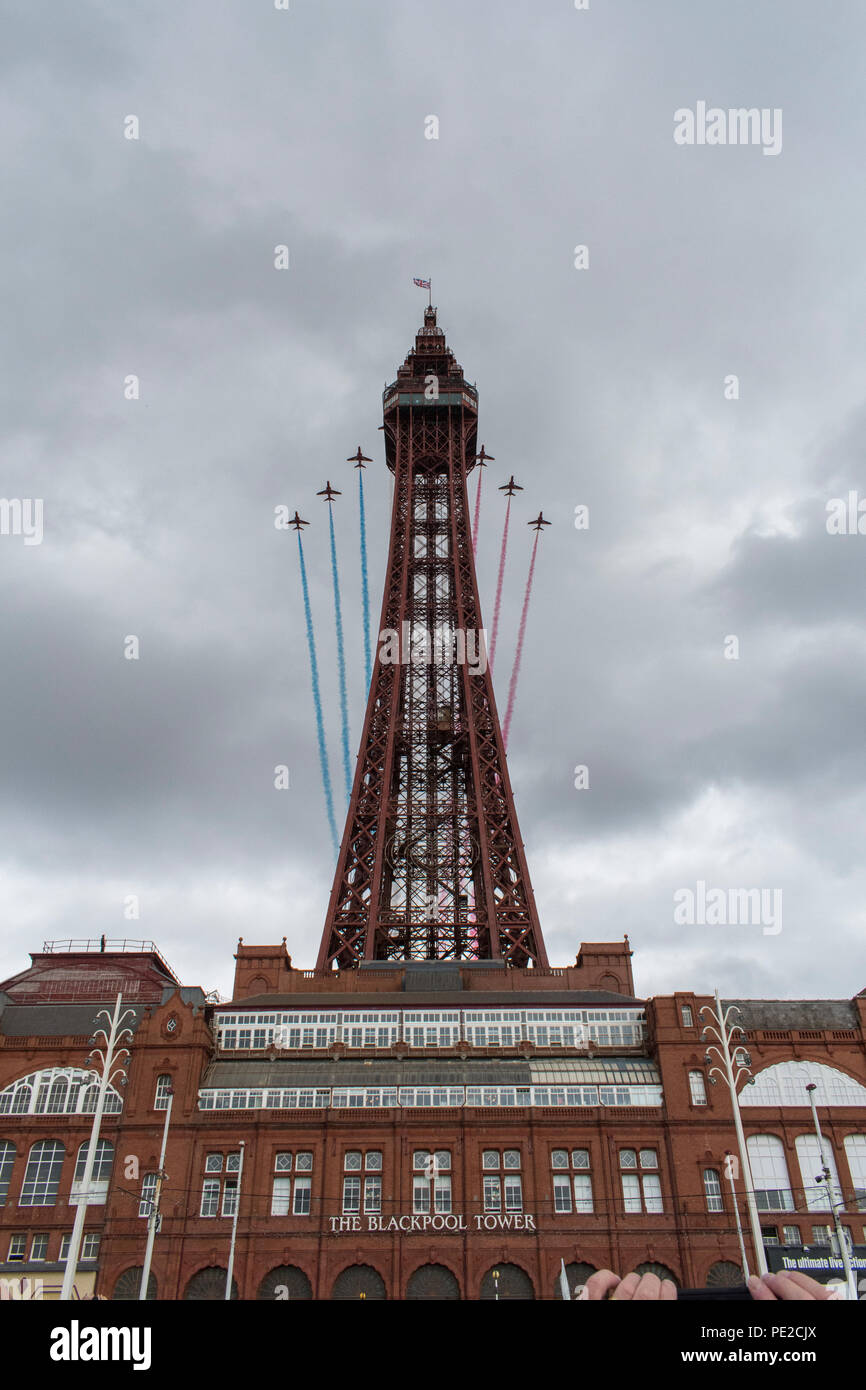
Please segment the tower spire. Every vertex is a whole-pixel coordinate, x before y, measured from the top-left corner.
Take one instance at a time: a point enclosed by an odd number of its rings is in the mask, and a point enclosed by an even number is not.
[[[383,396],[386,463],[394,476],[394,499],[380,633],[351,798],[318,958],[318,969],[356,967],[361,961],[426,959],[495,960],[514,967],[548,964],[516,816],[486,653],[468,517],[467,476],[476,465],[477,393],[466,381],[429,302],[414,345]]]

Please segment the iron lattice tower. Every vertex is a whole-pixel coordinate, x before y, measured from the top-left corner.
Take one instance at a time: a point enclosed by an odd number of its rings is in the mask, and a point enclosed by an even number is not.
[[[481,634],[482,625],[468,516],[467,477],[476,464],[477,392],[465,379],[430,306],[413,347],[383,398],[386,462],[394,477],[393,513],[380,631],[353,788],[317,964],[319,969],[352,968],[364,960],[499,960],[510,966],[548,965],[517,821],[491,679],[487,664],[456,659],[465,634]],[[384,660],[383,632],[399,640],[401,662]]]

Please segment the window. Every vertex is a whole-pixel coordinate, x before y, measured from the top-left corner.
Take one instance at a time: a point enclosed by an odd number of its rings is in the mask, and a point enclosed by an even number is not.
[[[572,1212],[572,1199],[575,1212],[591,1213],[593,1209],[592,1181],[588,1172],[582,1171],[572,1176],[566,1173],[557,1172],[553,1180],[553,1209],[555,1214],[565,1214]],[[578,1149],[571,1151],[558,1149],[551,1152],[551,1166],[556,1169],[567,1169],[588,1170],[590,1166],[590,1150]]]
[[[681,1005],[681,1017],[683,1027],[690,1028],[694,1026],[693,1012],[691,1007],[687,1005]]]
[[[354,1176],[346,1176],[343,1181],[342,1214],[356,1214],[360,1212],[361,1189],[361,1178]]]
[[[26,1247],[26,1235],[13,1235],[11,1238],[7,1257],[8,1261],[22,1261],[25,1259]]]
[[[360,1170],[362,1166],[362,1155],[360,1151],[349,1151],[345,1153],[344,1164],[344,1169],[348,1171]]]
[[[778,1137],[771,1135],[754,1135],[747,1138],[747,1149],[755,1193],[757,1209],[764,1212],[777,1211],[793,1211],[794,1207],[783,1144]]]
[[[214,1217],[219,1213],[220,1179],[206,1178],[203,1185],[200,1213],[201,1217]]]
[[[96,1153],[92,1171],[88,1205],[105,1203],[108,1193],[109,1181],[114,1159],[114,1146],[110,1141],[101,1139],[97,1142]],[[89,1141],[85,1141],[79,1148],[70,1196],[70,1204],[77,1204],[83,1190],[83,1182],[89,1147]]]
[[[139,1218],[149,1218],[155,1197],[157,1182],[157,1174],[153,1172],[143,1174],[138,1213]]]
[[[275,1176],[273,1180],[271,1214],[280,1216],[295,1215],[309,1215],[311,1207],[311,1178],[300,1174],[311,1172],[313,1156],[310,1151],[302,1151],[295,1154],[288,1152],[275,1153],[274,1164]],[[295,1174],[294,1180],[290,1175],[294,1167]]]
[[[382,1192],[382,1180],[380,1176],[368,1176],[364,1180],[364,1214],[377,1214],[381,1212]]]
[[[566,1175],[557,1174],[553,1180],[554,1212],[558,1214],[568,1213],[572,1212],[571,1187],[570,1178]]]
[[[816,1134],[799,1135],[795,1142],[808,1211],[831,1210],[831,1193],[823,1176],[823,1163]],[[823,1147],[837,1195],[840,1189],[838,1174],[832,1147],[825,1137]]]
[[[82,1261],[92,1261],[98,1258],[100,1242],[100,1236],[97,1234],[86,1234],[83,1239],[80,1257]]]
[[[816,1083],[815,1101],[818,1106],[845,1107],[863,1107],[866,1102],[866,1086],[844,1073],[824,1063],[809,1062],[782,1062],[764,1068],[755,1075],[754,1083],[745,1087],[740,1100],[741,1106],[761,1105],[802,1107],[808,1112],[810,1101],[805,1087],[808,1082]]]
[[[485,1175],[483,1179],[484,1212],[499,1212],[501,1208],[501,1180],[499,1176],[493,1176]]]
[[[92,1073],[74,1067],[59,1074],[54,1068],[32,1073],[12,1083],[0,1092],[0,1115],[94,1113],[98,1088],[92,1081]],[[107,1088],[104,1107],[105,1113],[119,1113],[122,1109],[122,1101],[119,1093],[113,1088]]]
[[[16,1154],[15,1145],[10,1141],[0,1140],[0,1206],[5,1205]]]
[[[365,1169],[368,1171],[376,1171],[380,1172],[382,1169],[382,1153],[379,1151],[368,1151],[365,1156]]]
[[[434,1203],[436,1212],[448,1214],[452,1209],[451,1203],[452,1197],[451,1178],[450,1174],[437,1172],[434,1181]]]
[[[162,1074],[157,1077],[157,1081],[154,1105],[154,1110],[166,1110],[168,1107],[168,1100],[172,1090],[172,1079],[170,1074]]]
[[[813,1225],[811,1228],[811,1242],[813,1245],[826,1246],[830,1246],[832,1233],[830,1225]]]
[[[765,1247],[777,1247],[780,1243],[779,1238],[778,1227],[761,1227],[762,1236]]]
[[[638,1162],[638,1155],[634,1149],[622,1149],[620,1154],[621,1180],[625,1213],[645,1212],[649,1214],[658,1214],[663,1212],[663,1205],[660,1180],[657,1174],[646,1172],[641,1177],[634,1171]],[[639,1152],[639,1163],[642,1170],[658,1168],[658,1156],[656,1150],[642,1148]]]
[[[787,1246],[798,1246],[802,1245],[802,1238],[799,1227],[787,1225],[783,1227],[783,1243]]]
[[[592,1213],[593,1209],[592,1182],[591,1177],[587,1174],[576,1174],[573,1179],[575,1203],[575,1212]]]
[[[240,1152],[235,1153],[229,1153],[226,1158],[226,1173],[236,1173],[240,1171]]]
[[[61,1237],[59,1256],[59,1262],[64,1262],[68,1257],[71,1245],[72,1238],[71,1233],[65,1233]]]
[[[691,1103],[694,1105],[706,1105],[707,1099],[704,1078],[701,1070],[691,1070],[689,1073],[689,1084]]]
[[[222,1172],[223,1158],[222,1154],[210,1154],[206,1156],[205,1171],[207,1173]]]
[[[430,1210],[431,1190],[431,1180],[425,1176],[413,1176],[413,1212],[417,1214],[427,1214]]]
[[[500,1165],[500,1156],[498,1151],[492,1151],[488,1150],[483,1152],[482,1159],[482,1167],[487,1170],[492,1169],[498,1169]]]
[[[844,1148],[853,1187],[853,1200],[850,1210],[866,1211],[866,1134],[853,1134],[844,1138]],[[2,1144],[0,1144],[0,1204],[2,1204]]]
[[[507,1174],[504,1181],[505,1205],[506,1212],[521,1212],[523,1208],[522,1189],[522,1180],[519,1174]]]
[[[271,1215],[284,1216],[289,1215],[291,1203],[292,1181],[290,1177],[278,1176],[274,1178],[273,1185],[271,1207]]]
[[[37,1142],[31,1147],[19,1202],[19,1206],[44,1206],[55,1205],[65,1153],[65,1146],[58,1140],[43,1140]]]
[[[235,1178],[226,1178],[223,1190],[223,1196],[222,1213],[223,1217],[234,1217],[237,1208],[238,1198],[238,1180]]]
[[[719,1170],[705,1169],[703,1173],[704,1188],[706,1199],[707,1212],[722,1212],[724,1208]]]
[[[520,1169],[521,1165],[521,1155],[519,1150],[505,1150],[503,1157],[503,1165],[505,1169]]]
[[[36,1262],[41,1262],[47,1260],[47,1254],[49,1241],[49,1237],[48,1233],[33,1234],[31,1245],[30,1260]]]

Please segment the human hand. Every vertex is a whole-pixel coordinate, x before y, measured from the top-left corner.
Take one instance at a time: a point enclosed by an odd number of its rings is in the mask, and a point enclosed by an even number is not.
[[[610,1270],[598,1270],[590,1276],[579,1299],[593,1301],[671,1301],[677,1298],[676,1286],[670,1279],[660,1280],[656,1274],[631,1272],[621,1279]]]
[[[798,1271],[784,1274],[769,1273],[759,1277],[753,1274],[748,1281],[748,1288],[753,1299],[757,1301],[822,1301],[838,1299],[844,1296],[836,1287],[829,1287]]]

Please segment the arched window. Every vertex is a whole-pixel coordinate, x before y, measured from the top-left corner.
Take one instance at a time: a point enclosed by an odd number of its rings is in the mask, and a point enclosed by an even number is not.
[[[479,1296],[481,1300],[494,1299],[535,1300],[534,1286],[528,1274],[521,1267],[511,1264],[502,1263],[488,1270],[483,1279]]]
[[[10,1141],[0,1139],[0,1206],[4,1205],[6,1201],[16,1154],[16,1146]]]
[[[789,1211],[794,1209],[793,1199],[782,1140],[773,1135],[753,1135],[746,1140],[756,1199],[758,1211]]]
[[[172,1078],[170,1074],[161,1074],[157,1078],[156,1090],[154,1104],[154,1110],[166,1110],[168,1107],[168,1102],[169,1096],[172,1090]]]
[[[444,1301],[460,1299],[460,1291],[457,1279],[449,1269],[438,1264],[426,1264],[415,1270],[408,1280],[406,1294],[406,1300]]]
[[[822,1174],[823,1164],[816,1134],[805,1134],[797,1137],[795,1143],[800,1169],[802,1185],[805,1193],[808,1211],[827,1211],[831,1209],[831,1195],[822,1176],[820,1182],[817,1177]],[[832,1147],[825,1136],[823,1147],[837,1193],[840,1189],[839,1179]]]
[[[853,1187],[853,1208],[861,1212],[866,1211],[866,1134],[854,1134],[846,1137],[844,1141],[845,1152]]]
[[[764,1068],[755,1075],[754,1084],[745,1085],[740,1097],[741,1107],[754,1106],[790,1106],[808,1108],[811,1102],[806,1087],[810,1082],[816,1084],[815,1099],[818,1106],[866,1106],[866,1087],[842,1071],[822,1063],[787,1061]]]
[[[369,1300],[385,1300],[387,1296],[384,1281],[376,1270],[366,1265],[354,1265],[344,1269],[337,1277],[332,1288],[331,1299],[356,1300],[363,1298]]]
[[[280,1266],[271,1270],[264,1278],[259,1286],[256,1296],[257,1300],[295,1301],[312,1299],[312,1290],[309,1279],[302,1269],[295,1266]]]
[[[718,1261],[711,1266],[707,1274],[706,1281],[707,1287],[730,1287],[742,1285],[744,1281],[743,1271],[740,1266],[730,1261]]]
[[[99,1085],[93,1082],[93,1073],[79,1068],[49,1068],[16,1080],[0,1092],[0,1115],[94,1113]],[[119,1113],[122,1109],[121,1095],[110,1086],[106,1091],[104,1113]]]
[[[704,1170],[703,1175],[704,1188],[708,1212],[722,1212],[724,1208],[719,1170],[709,1168]]]
[[[689,1073],[689,1084],[691,1101],[693,1105],[706,1105],[707,1099],[703,1073],[699,1070],[691,1070]]]
[[[31,1147],[19,1202],[19,1206],[46,1206],[55,1205],[65,1153],[65,1147],[60,1141],[49,1139],[38,1141]]]
[[[120,1275],[115,1283],[112,1295],[112,1300],[121,1301],[137,1301],[139,1297],[143,1267],[138,1266],[129,1268]],[[157,1296],[157,1281],[152,1271],[149,1275],[146,1296],[147,1300],[155,1300]]]
[[[184,1300],[201,1301],[224,1301],[227,1275],[227,1271],[224,1267],[211,1266],[200,1270],[189,1279],[183,1296]],[[238,1286],[233,1277],[231,1287],[231,1300],[238,1300]]]
[[[584,1262],[576,1262],[565,1265],[566,1278],[571,1298],[575,1299],[579,1290],[584,1286],[592,1274],[596,1272],[595,1266]],[[555,1276],[553,1294],[554,1299],[562,1300],[561,1273],[561,1268],[559,1273]]]
[[[100,1139],[97,1144],[88,1200],[88,1205],[104,1204],[107,1198],[110,1177],[114,1159],[114,1145],[108,1140]],[[78,1153],[70,1197],[70,1205],[77,1205],[81,1195],[89,1145],[89,1140],[81,1144]]]

